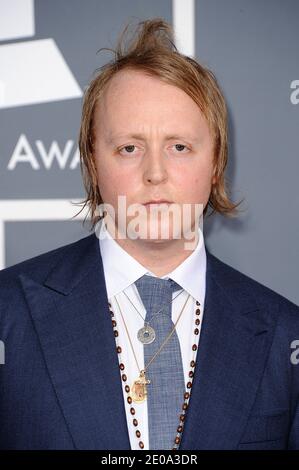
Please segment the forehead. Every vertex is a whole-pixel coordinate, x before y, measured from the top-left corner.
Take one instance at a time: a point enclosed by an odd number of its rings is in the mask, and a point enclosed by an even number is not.
[[[177,86],[164,82],[160,78],[149,75],[142,71],[132,70],[122,70],[112,77],[102,95],[98,101],[95,112],[95,126],[101,124],[104,128],[119,127],[126,128],[131,127],[132,131],[144,126],[160,126],[167,127],[169,131],[173,131],[179,127],[183,130],[201,127],[206,125],[204,117],[199,107],[190,96]]]
[[[125,91],[125,94],[147,96],[149,93],[151,97],[162,95],[176,95],[186,99],[188,96],[185,92],[178,87],[169,83],[168,83],[161,78],[141,70],[128,69],[124,69],[114,75],[109,82],[105,94],[106,99],[112,100],[116,98],[123,97]]]

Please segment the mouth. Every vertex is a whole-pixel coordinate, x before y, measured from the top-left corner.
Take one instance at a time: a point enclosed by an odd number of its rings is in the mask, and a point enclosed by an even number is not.
[[[163,200],[151,200],[153,201],[149,201],[145,203],[143,203],[143,205],[148,206],[156,206],[164,204],[167,204],[168,205],[173,203],[171,201]]]

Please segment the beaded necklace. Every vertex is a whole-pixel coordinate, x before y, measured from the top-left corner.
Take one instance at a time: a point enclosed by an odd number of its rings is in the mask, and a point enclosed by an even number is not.
[[[186,414],[189,404],[196,362],[195,361],[198,347],[195,341],[196,338],[199,334],[200,316],[201,312],[199,307],[201,302],[196,301],[195,316],[194,343],[192,346],[192,359],[190,363],[190,370],[188,374],[188,381],[186,385],[186,390],[184,393],[184,400],[182,406],[182,410],[179,419],[178,425],[175,436],[172,450],[177,450],[179,447],[184,426]],[[117,323],[110,302],[108,302],[108,305],[111,316],[113,330],[116,343],[116,349],[119,359],[119,367],[122,373],[121,378],[125,385],[125,390],[127,394],[127,404],[132,405],[131,387],[127,384],[128,380],[127,376],[124,372],[125,366],[121,359],[122,348],[118,343],[118,336]],[[136,412],[135,408],[131,406],[130,411],[133,421],[133,425],[136,429],[135,434],[138,440],[139,449],[144,449],[144,444],[142,440],[141,432],[138,428],[138,421],[135,416]]]

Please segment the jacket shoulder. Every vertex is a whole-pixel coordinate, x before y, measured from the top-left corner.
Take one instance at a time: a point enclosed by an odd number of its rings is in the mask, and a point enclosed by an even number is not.
[[[43,282],[55,264],[61,259],[73,256],[85,250],[90,244],[95,234],[91,234],[74,242],[64,245],[36,256],[3,269],[0,272],[0,299],[7,293],[7,289],[13,289],[19,285],[18,278],[21,273],[29,276],[37,282]]]
[[[241,295],[245,292],[250,297],[254,296],[258,303],[268,307],[272,305],[278,306],[279,311],[288,312],[292,315],[295,315],[296,320],[299,320],[299,306],[281,294],[223,261],[211,253],[207,251],[208,261],[208,267],[211,271],[212,276],[215,276],[217,282],[225,284],[236,295]]]

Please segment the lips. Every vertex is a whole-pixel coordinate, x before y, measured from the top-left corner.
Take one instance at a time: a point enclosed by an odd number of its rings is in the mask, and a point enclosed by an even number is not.
[[[170,204],[173,202],[166,200],[150,200],[152,201],[148,201],[142,204],[145,205],[154,205],[166,203],[166,204]]]

